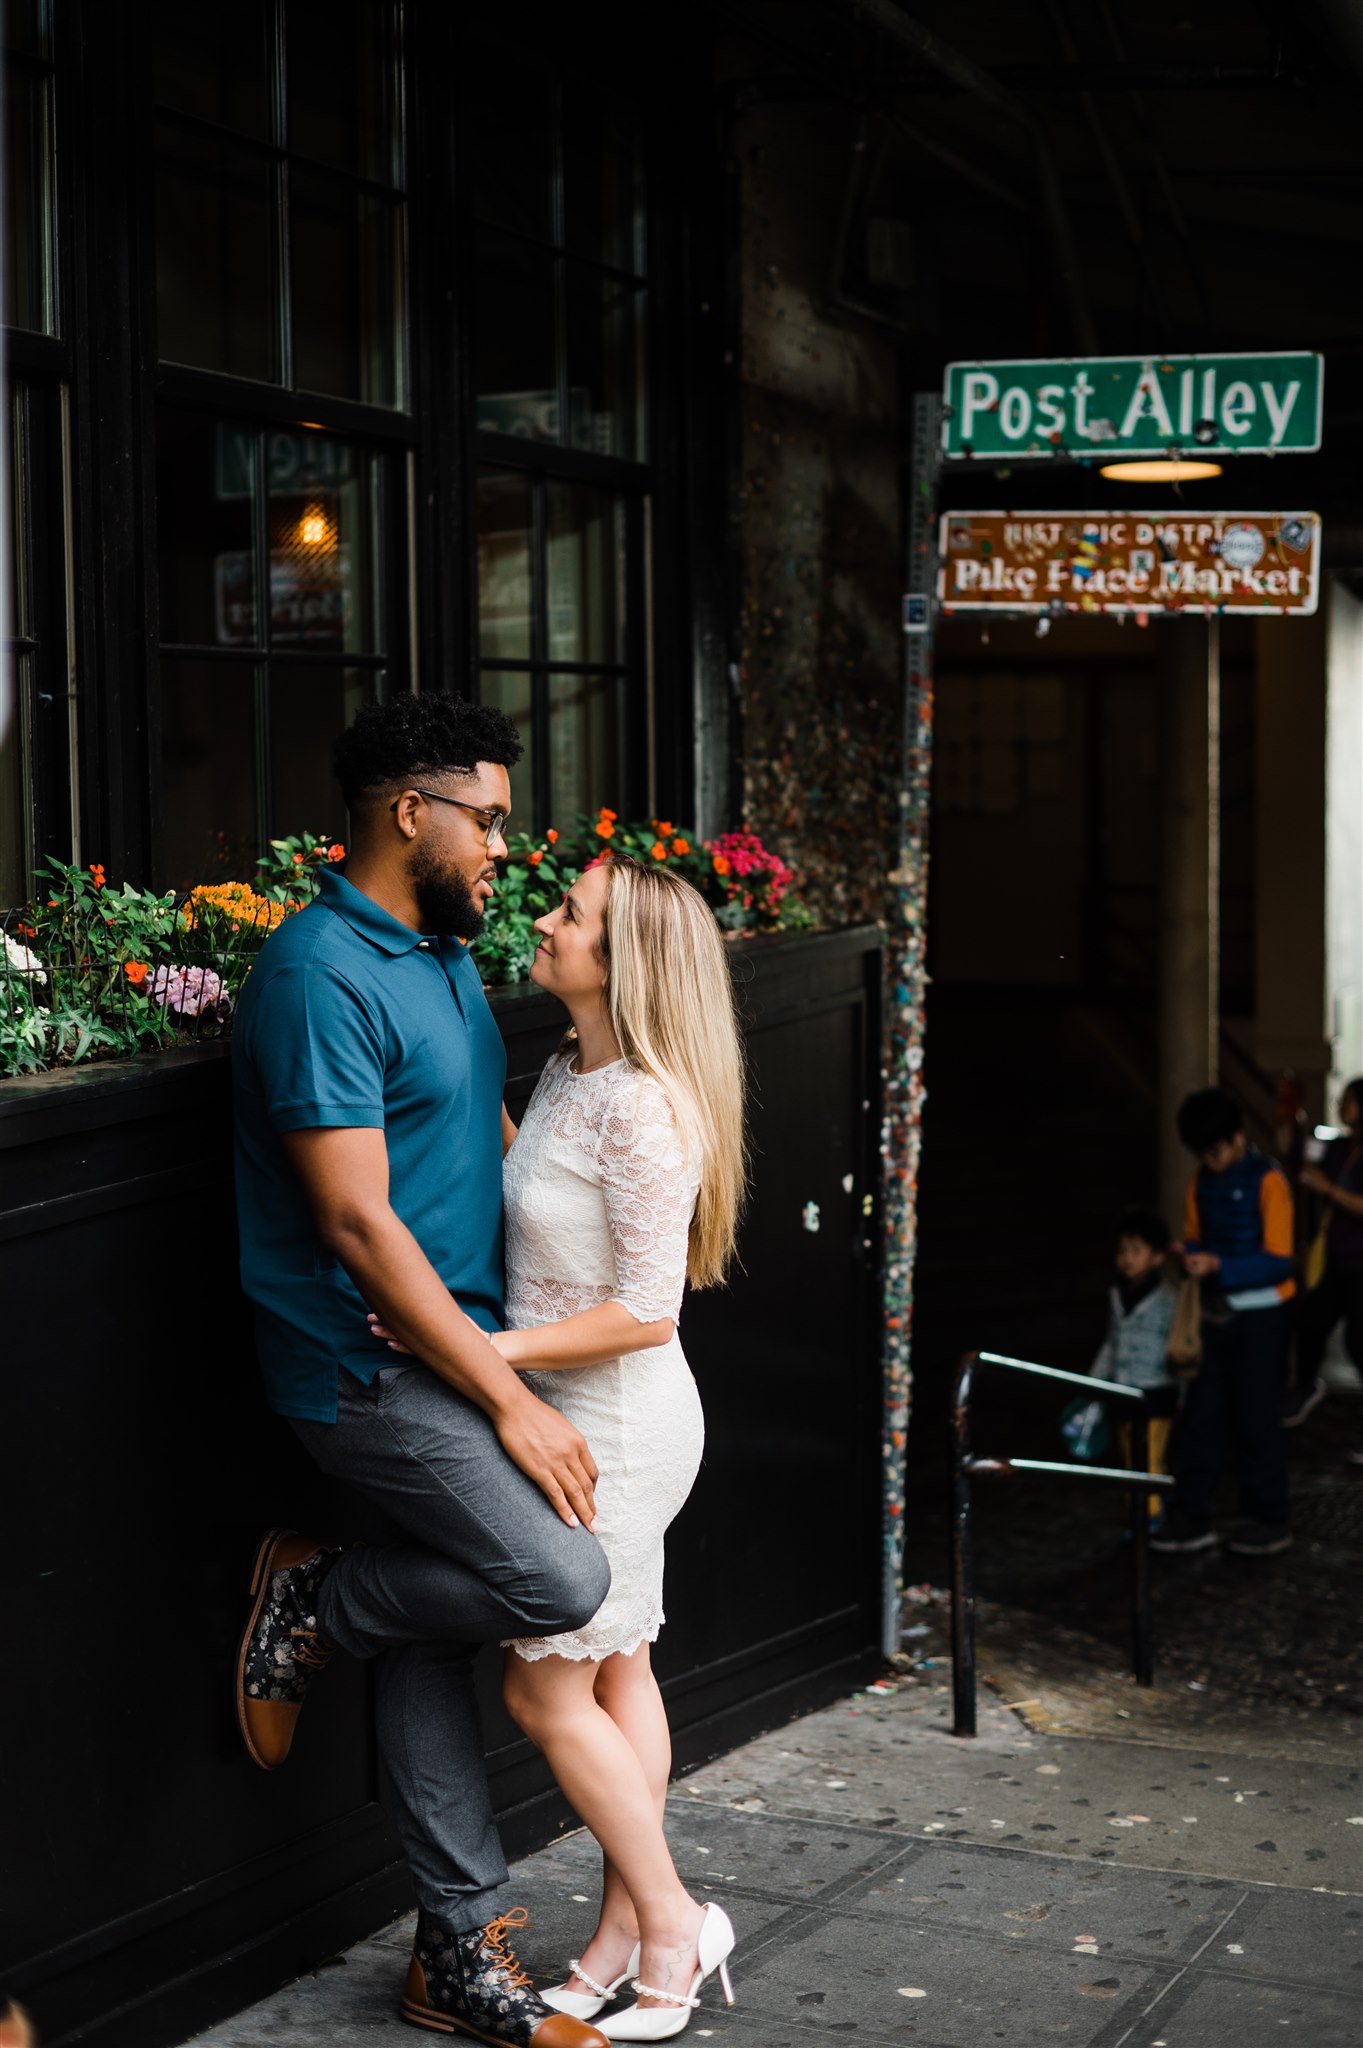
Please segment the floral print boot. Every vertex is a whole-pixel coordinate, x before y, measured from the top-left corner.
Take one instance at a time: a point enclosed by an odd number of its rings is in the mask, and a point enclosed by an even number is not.
[[[285,1761],[309,1684],[329,1660],[334,1650],[318,1630],[316,1612],[318,1591],[337,1554],[337,1546],[290,1530],[269,1530],[258,1546],[250,1589],[253,1605],[239,1648],[236,1670],[236,1707],[239,1728],[248,1753],[261,1768],[272,1771]]]
[[[421,1911],[400,2016],[411,2024],[507,2048],[607,2048],[606,2038],[593,2027],[545,2005],[510,1947],[511,1932],[527,1924],[525,1908],[516,1908],[479,1929],[452,1935]]]

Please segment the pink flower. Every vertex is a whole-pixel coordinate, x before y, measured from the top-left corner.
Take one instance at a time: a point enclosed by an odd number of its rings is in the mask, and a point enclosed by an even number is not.
[[[157,967],[147,988],[149,997],[181,1017],[208,1015],[216,1021],[223,1021],[231,1013],[232,1002],[220,977],[214,970],[202,967],[173,965]]]

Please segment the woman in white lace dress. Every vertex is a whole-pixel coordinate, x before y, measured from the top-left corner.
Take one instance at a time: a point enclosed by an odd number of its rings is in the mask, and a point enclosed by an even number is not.
[[[700,894],[673,874],[620,858],[594,864],[536,929],[542,934],[530,978],[563,1000],[574,1027],[538,1082],[518,1132],[504,1113],[508,1330],[491,1341],[582,1432],[597,1465],[595,1531],[611,1564],[612,1586],[598,1613],[578,1632],[506,1645],[504,1693],[511,1715],[544,1752],[565,1794],[603,1848],[604,1878],[599,1921],[567,1981],[542,1996],[575,2018],[592,2019],[629,1981],[638,1997],[597,2022],[611,2039],[660,2040],[684,2029],[703,1981],[718,1968],[727,1997],[732,1926],[718,1905],[700,1906],[680,1883],[662,1825],[670,1762],[669,1725],[648,1656],[663,1620],[664,1533],[692,1490],[705,1440],[700,1399],[677,1333],[684,1285],[719,1282],[732,1254],[743,1181],[742,1057],[723,942]]]

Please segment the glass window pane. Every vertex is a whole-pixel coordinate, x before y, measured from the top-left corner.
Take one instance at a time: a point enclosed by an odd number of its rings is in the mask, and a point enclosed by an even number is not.
[[[528,657],[531,652],[532,606],[531,565],[531,492],[529,479],[521,472],[485,470],[478,477],[478,575],[480,644],[482,655],[505,659]]]
[[[611,494],[595,487],[551,481],[548,486],[548,531],[547,546],[549,659],[557,661],[623,661],[625,541],[623,504]]]
[[[620,682],[619,678],[551,675],[549,679],[549,778],[551,818],[568,818],[578,811],[594,812],[602,805],[621,808],[625,794],[624,788]]]
[[[520,762],[509,770],[512,812],[511,830],[534,830],[535,747],[532,711],[532,682],[529,674],[503,671],[483,671],[480,683],[480,700],[499,709],[514,723],[525,749]]]
[[[600,97],[581,87],[569,85],[564,89],[563,136],[565,244],[571,251],[631,272],[642,272],[642,194],[636,137]]]
[[[478,427],[538,441],[560,440],[555,369],[552,260],[535,250],[489,232],[479,236],[476,308],[476,418]]]
[[[269,674],[269,716],[271,795],[269,837],[311,833],[345,841],[347,827],[346,811],[332,771],[332,749],[335,741],[361,707],[382,697],[382,672],[326,665],[274,662]]]
[[[150,32],[155,97],[159,103],[265,141],[271,140],[270,8],[266,0],[233,0],[232,7],[186,6],[183,0],[156,0]]]
[[[206,880],[249,876],[260,845],[256,807],[255,668],[251,663],[162,659],[160,673],[161,758],[159,784],[162,808],[161,856],[158,887],[187,888]]]
[[[26,901],[30,892],[28,869],[28,823],[30,808],[24,768],[23,709],[30,687],[29,656],[6,651],[0,652],[0,911],[15,908]]]
[[[391,0],[286,0],[289,149],[298,155],[386,183],[401,182],[397,153],[396,83],[398,71]]]
[[[50,0],[5,0],[2,17],[4,46],[9,51],[42,58],[50,56],[51,16]]]
[[[333,437],[300,429],[269,433],[266,443],[269,502],[271,645],[362,652],[382,652],[383,622],[378,589],[377,511],[378,465],[369,452]]]
[[[265,158],[215,138],[194,134],[165,121],[159,123],[156,190],[157,246],[158,351],[160,358],[246,377],[271,380],[276,374],[273,327],[274,271],[270,167]]]
[[[642,399],[643,293],[638,287],[623,285],[592,270],[571,266],[568,279],[568,355],[571,445],[614,456],[642,460],[646,454]]]
[[[482,222],[548,243],[552,235],[553,112],[550,86],[546,80],[516,75],[505,83],[487,78],[480,66],[461,115],[463,154],[472,181],[474,214]]]
[[[402,285],[402,249],[399,207],[330,178],[294,167],[290,175],[290,242],[293,277],[294,378],[296,387],[393,407],[402,402],[399,386],[399,344]]]
[[[249,426],[213,420],[203,415],[165,410],[159,415],[157,433],[157,496],[160,627],[161,641],[181,644],[247,646],[258,643],[255,535],[258,431]]]
[[[49,82],[18,64],[7,67],[4,102],[5,247],[4,278],[6,324],[26,331],[46,333],[54,330],[51,296],[51,253],[52,165]]]

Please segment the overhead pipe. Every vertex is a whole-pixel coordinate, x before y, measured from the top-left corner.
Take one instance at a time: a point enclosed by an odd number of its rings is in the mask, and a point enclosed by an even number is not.
[[[1075,241],[1060,182],[1044,127],[1022,100],[988,72],[890,0],[832,0],[843,11],[874,26],[919,59],[955,81],[966,92],[992,106],[1021,128],[1033,146],[1039,183],[1076,342],[1082,354],[1098,354],[1098,339],[1084,287]]]

